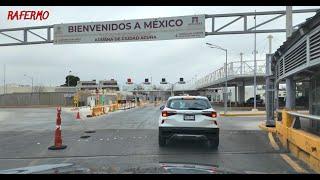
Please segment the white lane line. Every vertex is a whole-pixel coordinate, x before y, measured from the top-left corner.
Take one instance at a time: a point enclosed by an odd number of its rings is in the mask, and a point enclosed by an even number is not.
[[[299,173],[308,173],[308,171],[307,171],[300,166],[294,161],[286,154],[280,154],[280,155],[294,170]],[[271,132],[269,132],[268,135],[271,145],[275,150],[279,150],[280,149],[278,145],[275,141],[273,136]]]
[[[275,141],[273,136],[271,132],[269,132],[268,135],[270,143],[273,148],[274,149],[278,151],[279,150],[280,150],[279,146],[278,145]]]
[[[280,154],[281,157],[293,168],[296,172],[301,173],[308,173],[308,171],[307,171],[301,167],[287,155],[285,154]]]

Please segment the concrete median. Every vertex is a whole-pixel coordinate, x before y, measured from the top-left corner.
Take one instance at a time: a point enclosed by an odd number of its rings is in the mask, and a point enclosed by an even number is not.
[[[266,112],[264,111],[229,111],[229,113],[228,111],[225,115],[224,112],[220,112],[219,115],[222,116],[228,117],[229,115],[229,117],[244,116],[262,116],[266,115]]]

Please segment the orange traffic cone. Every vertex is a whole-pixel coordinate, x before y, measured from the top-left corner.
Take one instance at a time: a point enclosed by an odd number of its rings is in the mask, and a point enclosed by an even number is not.
[[[80,116],[80,114],[78,110],[76,117],[76,119],[81,119]]]
[[[62,141],[61,128],[61,107],[58,107],[57,110],[56,128],[55,133],[55,141],[53,146],[48,147],[49,150],[57,150],[64,149],[68,146],[64,145],[62,145]]]

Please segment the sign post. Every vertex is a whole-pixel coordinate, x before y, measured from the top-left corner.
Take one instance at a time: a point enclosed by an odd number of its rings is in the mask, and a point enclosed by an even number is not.
[[[167,40],[179,39],[200,38],[205,38],[205,14],[201,15],[182,16],[170,17],[157,18],[145,19],[125,20],[117,21],[110,21],[100,22],[82,23],[60,24],[54,25],[54,37],[53,44],[68,44],[91,43],[104,43],[125,42],[144,41]]]

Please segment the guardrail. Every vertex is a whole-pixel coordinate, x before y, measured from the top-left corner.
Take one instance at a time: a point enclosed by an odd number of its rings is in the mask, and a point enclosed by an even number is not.
[[[310,126],[309,130],[313,129],[314,130],[309,133],[313,133],[317,135],[320,135],[320,126],[318,127],[317,126],[317,122],[320,125],[320,116],[305,114],[300,113],[292,111],[287,111],[288,114],[292,116],[293,116],[292,128],[299,129],[301,129],[301,125],[300,118],[302,118],[310,120],[311,123],[308,125]],[[278,110],[276,111],[277,117],[277,121],[282,121],[282,114],[283,110]]]
[[[297,112],[290,111],[284,110],[281,111],[277,110],[276,132],[282,144],[293,153],[296,157],[300,159],[306,163],[314,170],[320,174],[320,136],[316,134],[312,133],[306,131],[301,129],[301,125],[300,118],[305,118],[314,121],[320,122],[320,116],[302,114]]]

